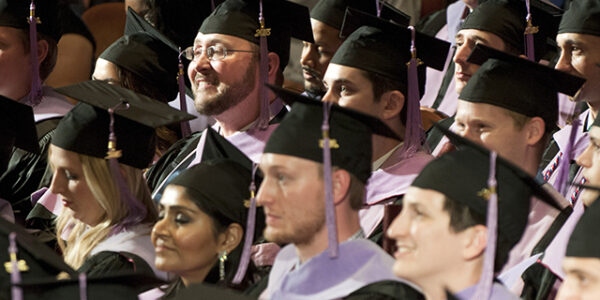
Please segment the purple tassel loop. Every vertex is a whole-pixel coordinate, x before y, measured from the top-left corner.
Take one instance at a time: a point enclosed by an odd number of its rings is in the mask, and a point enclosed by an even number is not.
[[[35,16],[35,10],[36,8],[33,0],[32,0],[30,6],[30,16],[28,17],[29,27],[30,48],[31,68],[31,89],[28,98],[25,103],[26,104],[33,107],[38,105],[41,101],[43,93],[42,88],[41,79],[39,75],[39,66],[37,54],[38,53],[37,44],[37,24],[41,23],[40,19]]]
[[[381,5],[380,0],[375,0],[376,9],[376,13],[377,17],[380,17],[381,13],[381,11],[382,7],[381,9],[382,3]]]
[[[256,190],[255,175],[259,164],[253,163],[252,170],[252,178],[251,183],[249,189],[251,198],[250,199],[246,230],[245,237],[242,254],[238,268],[236,273],[232,281],[233,284],[240,284],[243,279],[245,275],[250,261],[251,251],[255,229],[256,209]]]
[[[330,258],[336,258],[338,255],[338,245],[335,207],[333,198],[332,181],[332,167],[330,147],[329,126],[329,115],[332,104],[331,102],[323,102],[323,115],[322,132],[323,138],[322,142],[323,154],[323,169],[324,175],[325,197],[326,223],[328,234],[328,250]]]
[[[147,208],[137,199],[132,195],[129,188],[122,175],[119,165],[118,159],[121,155],[121,150],[116,150],[117,140],[114,130],[114,112],[124,106],[123,110],[129,108],[129,103],[123,101],[111,109],[109,107],[108,112],[110,117],[108,151],[107,156],[104,158],[109,160],[109,167],[114,180],[118,187],[120,198],[124,204],[128,213],[126,217],[117,224],[113,230],[113,234],[134,225],[138,224],[143,221],[147,214]]]
[[[533,35],[539,31],[538,27],[532,25],[532,16],[530,12],[530,0],[526,0],[527,15],[526,18],[527,25],[524,33],[525,35],[525,50],[527,57],[530,61],[535,61],[534,39]]]
[[[418,82],[418,65],[423,64],[417,57],[417,50],[415,44],[415,31],[414,27],[410,26],[408,27],[411,31],[411,45],[410,49],[412,57],[408,63],[408,84],[407,95],[405,104],[407,107],[407,117],[405,131],[404,142],[402,152],[403,157],[406,158],[413,156],[417,152],[423,149],[425,135],[422,124],[420,109],[419,80]]]
[[[16,233],[12,231],[9,235],[9,246],[8,250],[10,258],[11,268],[11,300],[23,300],[23,295],[22,288],[17,285],[21,282],[20,270],[18,266],[17,253],[18,251],[16,239]]]
[[[178,73],[177,77],[179,90],[180,110],[183,112],[187,113],[187,104],[185,90],[185,85],[184,78],[185,74],[184,70],[184,66],[182,62],[182,58],[183,52],[181,51],[181,47],[179,47],[179,51],[178,62],[179,62],[178,69]],[[185,138],[191,134],[191,130],[190,125],[188,121],[182,121],[180,125],[181,125],[182,137]]]
[[[497,236],[498,204],[496,173],[496,162],[497,152],[490,152],[490,168],[488,180],[489,197],[488,201],[487,218],[486,222],[487,230],[487,242],[484,254],[484,260],[481,277],[476,290],[472,298],[473,300],[486,299],[490,299],[491,291],[493,285],[494,273],[494,263],[495,257]]]
[[[79,282],[80,300],[87,300],[87,278],[86,273],[80,273],[78,277],[79,278]]]
[[[255,37],[259,37],[260,51],[260,63],[259,86],[260,112],[258,122],[254,125],[262,131],[268,127],[270,119],[270,108],[267,88],[265,84],[268,80],[268,49],[267,38],[270,34],[270,28],[265,28],[265,23],[263,15],[263,5],[261,0],[259,3],[259,18],[260,28],[256,30]]]

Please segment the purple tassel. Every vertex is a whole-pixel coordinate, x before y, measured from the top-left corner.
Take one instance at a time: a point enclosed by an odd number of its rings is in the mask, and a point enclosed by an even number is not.
[[[179,47],[179,54],[178,58],[179,62],[178,68],[179,67],[178,75],[177,77],[179,90],[180,110],[183,112],[187,113],[187,104],[185,90],[185,86],[184,77],[185,75],[184,70],[184,66],[181,59],[183,52],[181,51],[181,47]],[[191,130],[190,125],[188,121],[182,121],[180,125],[181,125],[182,137],[185,138],[191,134]]]
[[[12,300],[23,300],[23,295],[22,288],[18,286],[21,281],[20,271],[18,267],[18,263],[17,256],[18,251],[16,239],[16,233],[12,231],[9,235],[9,247],[8,249],[10,258],[11,266],[11,290]]]
[[[414,27],[410,26],[408,27],[411,31],[411,45],[410,49],[412,56],[408,65],[408,85],[406,101],[405,105],[407,106],[407,116],[402,154],[405,159],[412,156],[423,148],[425,137],[424,130],[422,124],[420,109],[420,101],[418,75],[418,66],[421,62],[417,59],[415,41],[415,31]]]
[[[122,203],[124,203],[128,213],[126,217],[115,226],[112,233],[115,233],[134,225],[138,224],[143,221],[147,214],[147,209],[143,204],[132,195],[121,173],[118,160],[117,160],[121,155],[121,150],[116,150],[117,140],[114,131],[114,112],[123,104],[127,110],[130,104],[122,102],[116,106],[108,109],[109,117],[110,115],[109,132],[109,139],[107,156],[104,158],[109,160],[109,166],[113,179],[118,186],[119,193]]]
[[[270,111],[267,86],[266,88],[265,84],[268,80],[268,49],[267,38],[270,34],[270,29],[266,29],[263,14],[262,0],[259,3],[259,18],[260,28],[256,32],[255,37],[259,37],[260,43],[260,63],[259,86],[260,112],[259,119],[255,126],[262,130],[266,129],[270,120]]]
[[[376,8],[376,13],[377,17],[380,17],[381,13],[381,5],[380,0],[375,0]]]
[[[567,197],[568,187],[567,183],[569,170],[570,162],[573,158],[572,155],[573,155],[572,151],[575,137],[579,128],[580,122],[579,118],[573,118],[571,131],[569,138],[568,143],[565,148],[565,152],[563,154],[564,158],[560,162],[558,173],[556,181],[556,186],[558,190],[563,196]]]
[[[87,300],[87,281],[86,274],[84,273],[80,273],[79,276],[79,280],[80,300]]]
[[[539,31],[538,27],[532,26],[532,16],[530,12],[530,0],[526,0],[527,15],[526,18],[527,25],[525,31],[525,49],[527,57],[530,61],[535,61],[534,39],[533,35]]]
[[[28,19],[30,34],[29,32],[30,44],[31,72],[32,79],[31,84],[31,90],[28,98],[25,103],[26,104],[33,107],[38,105],[41,101],[43,95],[42,88],[41,79],[39,75],[39,66],[37,54],[37,24],[41,23],[39,18],[35,17],[35,5],[33,0],[32,0],[30,6],[30,15]]]
[[[498,206],[498,199],[496,190],[497,186],[496,175],[496,162],[497,152],[490,152],[490,168],[488,180],[488,187],[490,191],[488,202],[487,220],[486,223],[488,234],[486,248],[484,254],[484,260],[481,277],[476,290],[471,299],[475,300],[484,299],[490,299],[491,291],[493,285],[494,273],[494,265],[496,248],[497,234]]]
[[[233,284],[240,284],[244,277],[246,273],[250,259],[251,253],[251,249],[253,242],[254,233],[255,229],[256,209],[256,199],[255,195],[256,193],[255,174],[259,164],[253,163],[252,172],[252,180],[249,188],[251,197],[250,200],[250,205],[248,215],[247,224],[244,243],[243,250],[238,268],[234,278],[232,281]]]
[[[214,0],[211,0],[211,12],[214,11],[215,7],[215,5]]]
[[[338,245],[336,219],[334,202],[333,198],[332,181],[332,172],[329,130],[329,115],[332,104],[331,102],[323,102],[323,121],[321,129],[322,129],[323,141],[323,166],[325,189],[326,224],[328,232],[328,249],[330,258],[336,258],[338,255]]]

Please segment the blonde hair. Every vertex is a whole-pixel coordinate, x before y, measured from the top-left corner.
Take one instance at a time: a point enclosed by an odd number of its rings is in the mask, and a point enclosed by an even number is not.
[[[120,199],[118,187],[114,181],[107,160],[86,155],[78,154],[82,167],[85,180],[89,187],[92,194],[104,211],[100,222],[94,226],[90,226],[74,218],[71,209],[64,209],[56,221],[57,237],[58,244],[63,254],[65,262],[75,269],[80,267],[93,249],[108,236],[116,225],[128,215],[128,208]],[[144,179],[142,170],[126,165],[120,164],[123,176],[133,196],[144,204],[148,212],[142,223],[154,223],[157,218],[157,210],[151,198],[149,189]],[[66,230],[71,230],[63,241],[61,234]]]

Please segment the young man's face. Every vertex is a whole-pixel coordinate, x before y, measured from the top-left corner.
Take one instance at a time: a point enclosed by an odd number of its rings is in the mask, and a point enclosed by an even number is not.
[[[18,100],[27,95],[31,87],[31,65],[30,56],[24,47],[23,42],[22,31],[12,27],[0,26],[0,95],[10,98],[14,100]]]
[[[221,60],[209,60],[206,54],[206,49],[212,46],[221,47],[230,50],[257,51],[256,45],[237,37],[220,34],[206,34],[198,33],[194,43],[194,52],[197,53],[188,68],[188,74],[195,97],[195,106],[199,113],[212,116],[219,115],[238,104],[253,94],[257,95],[258,79],[258,54],[250,52],[228,52],[225,58]]]
[[[565,257],[563,261],[563,268],[566,274],[566,276],[558,292],[556,300],[585,300],[600,299],[600,259],[596,258]]]
[[[393,254],[396,260],[393,269],[396,276],[407,279],[419,285],[423,285],[427,283],[443,281],[447,273],[455,270],[463,259],[461,254],[462,246],[462,233],[456,233],[451,230],[449,213],[443,209],[445,197],[442,193],[432,190],[410,187],[404,197],[403,208],[400,214],[393,222],[387,232],[388,237],[396,240],[397,251]]]
[[[330,64],[325,75],[324,81],[327,91],[322,101],[327,101],[335,103],[340,106],[354,109],[373,116],[380,117],[381,108],[374,98],[372,82],[365,76],[365,72],[357,68],[334,64]]]
[[[320,164],[309,160],[281,154],[263,153],[259,167],[265,176],[257,193],[257,203],[263,206],[266,219],[266,226],[264,235],[267,240],[277,243],[292,243],[297,245],[310,243],[318,232],[325,230],[325,208],[323,179],[320,173]]]
[[[479,65],[468,63],[467,59],[476,44],[480,44],[494,48],[503,51],[505,50],[505,45],[502,39],[495,34],[489,32],[473,29],[463,29],[458,32],[455,38],[456,44],[456,51],[453,60],[455,63],[455,72],[454,76],[455,82],[455,89],[456,93],[460,94],[465,85],[472,76],[480,67]]]
[[[583,168],[582,175],[588,180],[587,184],[594,186],[600,186],[600,127],[592,126],[589,132],[589,136],[590,142],[588,146],[581,155],[577,159],[577,163]],[[598,191],[588,189],[584,189],[580,197],[586,206],[590,206],[600,194]]]
[[[509,111],[503,108],[494,105],[483,103],[475,103],[464,101],[459,99],[455,119],[456,133],[491,150],[495,151],[501,156],[518,165],[522,165],[527,145],[527,134],[525,130],[517,127],[513,118],[509,115]]]
[[[586,81],[580,90],[578,99],[583,100],[596,105],[600,104],[600,36],[596,36],[592,35],[575,33],[562,33],[557,35],[556,39],[561,52],[560,58],[555,67],[559,70],[567,72],[571,74],[585,78]]]
[[[303,46],[302,55],[300,61],[303,70],[304,84],[305,89],[310,92],[315,93],[325,92],[322,82],[323,77],[326,71],[330,61],[337,50],[340,46],[343,40],[339,36],[340,31],[324,23],[311,18],[312,29],[315,43],[303,42]]]

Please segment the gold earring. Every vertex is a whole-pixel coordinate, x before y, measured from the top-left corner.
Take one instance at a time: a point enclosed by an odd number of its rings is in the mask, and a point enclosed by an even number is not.
[[[225,263],[227,260],[227,251],[225,250],[223,250],[220,255],[219,260],[219,273],[220,279],[222,282],[225,278]]]

